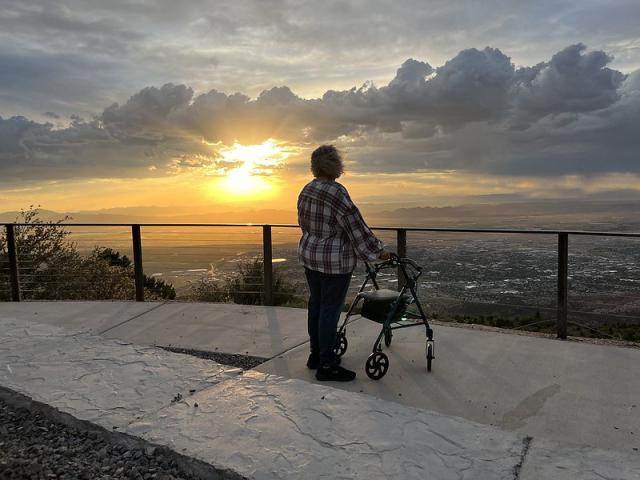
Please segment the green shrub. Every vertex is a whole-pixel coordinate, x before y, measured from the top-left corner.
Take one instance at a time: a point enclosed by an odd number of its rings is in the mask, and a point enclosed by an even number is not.
[[[230,302],[248,305],[261,305],[264,301],[263,266],[262,259],[257,258],[239,264],[237,271],[222,280],[216,280],[205,276],[191,286],[189,298],[196,301],[221,302]],[[295,286],[288,282],[278,270],[273,271],[273,305],[290,305],[301,306],[305,303],[298,300],[297,293]]]
[[[134,296],[134,272],[132,264],[128,257],[110,248],[96,247],[89,255],[83,256],[77,250],[75,243],[68,239],[70,232],[60,223],[69,220],[69,216],[55,222],[45,222],[39,218],[39,209],[32,207],[21,212],[15,223],[24,223],[29,225],[15,227],[21,291],[22,297],[27,300],[131,300]],[[146,299],[174,299],[176,294],[172,285],[151,277],[144,276]],[[0,232],[0,270],[7,272],[8,255],[5,229]],[[0,300],[9,300],[8,289],[0,289]],[[8,278],[1,278],[2,283],[8,284]]]

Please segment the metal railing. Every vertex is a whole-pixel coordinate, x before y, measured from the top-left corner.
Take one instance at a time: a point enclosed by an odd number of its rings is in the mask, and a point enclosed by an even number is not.
[[[134,261],[135,301],[145,301],[143,262],[142,257],[143,253],[141,231],[141,227],[262,227],[263,265],[263,305],[273,305],[273,259],[272,228],[300,228],[296,224],[206,223],[147,223],[141,224],[119,223],[5,223],[9,269],[9,281],[12,301],[21,301],[20,273],[15,231],[15,227],[27,227],[48,226],[53,228],[74,227],[130,227]],[[397,240],[396,249],[399,256],[407,257],[407,232],[470,233],[493,234],[518,234],[556,236],[558,240],[557,259],[557,305],[556,328],[558,338],[567,339],[568,287],[568,244],[569,235],[586,236],[640,238],[640,233],[609,232],[570,230],[544,230],[437,228],[407,227],[372,227],[372,230],[385,231],[395,231]],[[403,287],[400,280],[397,288]]]

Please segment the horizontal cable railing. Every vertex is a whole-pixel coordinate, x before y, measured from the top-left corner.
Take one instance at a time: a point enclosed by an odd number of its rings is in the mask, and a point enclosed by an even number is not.
[[[219,239],[204,234],[193,240],[193,248],[209,248],[213,246],[240,245],[249,249],[260,246],[263,254],[256,256],[253,270],[245,272],[241,288],[220,292],[214,289],[215,283],[202,279],[199,287],[204,298],[228,298],[267,305],[279,304],[283,297],[304,302],[304,297],[296,292],[274,289],[274,264],[294,255],[291,247],[295,233],[287,233],[300,226],[293,224],[209,223],[11,223],[5,224],[5,257],[0,256],[0,293],[14,301],[21,301],[23,294],[36,299],[38,291],[46,287],[59,290],[66,288],[69,298],[81,298],[84,289],[97,288],[95,278],[83,278],[97,273],[79,268],[74,271],[78,276],[71,285],[75,290],[55,285],[59,273],[43,271],[37,264],[39,259],[21,251],[17,241],[17,229],[41,227],[64,229],[75,229],[76,242],[81,242],[87,249],[93,228],[109,229],[99,233],[103,239],[118,235],[120,245],[127,244],[131,257],[127,266],[132,271],[131,284],[124,283],[118,287],[124,296],[130,295],[137,301],[145,301],[145,293],[153,298],[172,298],[169,294],[170,290],[158,274],[145,275],[144,256],[165,244],[171,245],[184,236],[184,231],[199,228],[226,229]],[[547,277],[557,277],[555,306],[544,304],[534,306],[505,302],[488,302],[435,295],[430,297],[433,302],[448,300],[478,304],[502,305],[516,309],[534,308],[538,311],[555,311],[556,332],[559,338],[567,338],[567,325],[572,324],[594,330],[592,326],[569,320],[569,314],[595,315],[593,312],[569,311],[568,295],[569,273],[569,236],[640,238],[640,233],[573,230],[454,228],[412,227],[372,227],[383,240],[386,246],[403,257],[408,256],[407,237],[408,232],[427,232],[443,234],[534,235],[557,237],[555,274]],[[201,255],[200,251],[189,252],[185,245],[176,256],[183,260],[172,259],[174,268],[190,266],[184,257]],[[257,243],[248,244],[245,237],[235,236],[230,229],[251,229]],[[540,319],[516,327],[521,328],[550,321],[549,319]],[[171,229],[164,237],[153,232],[158,228]],[[630,315],[610,314],[612,318],[628,319],[637,318]],[[397,288],[401,288],[401,281],[396,281]],[[429,287],[429,282],[424,282],[425,289]],[[192,269],[199,272],[204,269]],[[159,260],[155,259],[154,267]]]

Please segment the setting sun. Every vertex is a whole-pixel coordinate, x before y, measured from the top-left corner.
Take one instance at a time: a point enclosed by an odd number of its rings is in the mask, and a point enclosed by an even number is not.
[[[289,154],[281,148],[275,140],[269,139],[262,143],[255,145],[243,145],[236,143],[229,147],[223,147],[218,151],[222,158],[223,179],[216,184],[214,188],[222,188],[226,193],[235,197],[253,197],[258,194],[263,194],[273,189],[274,185],[270,178],[283,164]]]

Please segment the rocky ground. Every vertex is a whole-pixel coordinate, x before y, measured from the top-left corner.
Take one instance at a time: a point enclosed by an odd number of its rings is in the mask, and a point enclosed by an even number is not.
[[[91,480],[96,479],[175,480],[179,479],[195,480],[195,477],[180,470],[174,460],[168,459],[162,450],[151,447],[143,448],[129,447],[108,442],[99,433],[82,431],[47,419],[42,414],[11,406],[0,400],[0,479],[31,479],[35,480],[48,479]]]
[[[160,348],[176,353],[186,354],[205,359],[212,360],[218,363],[239,368],[246,370],[254,368],[268,360],[265,358],[239,354],[234,354],[218,352],[213,352],[198,350],[168,346],[160,346]]]

